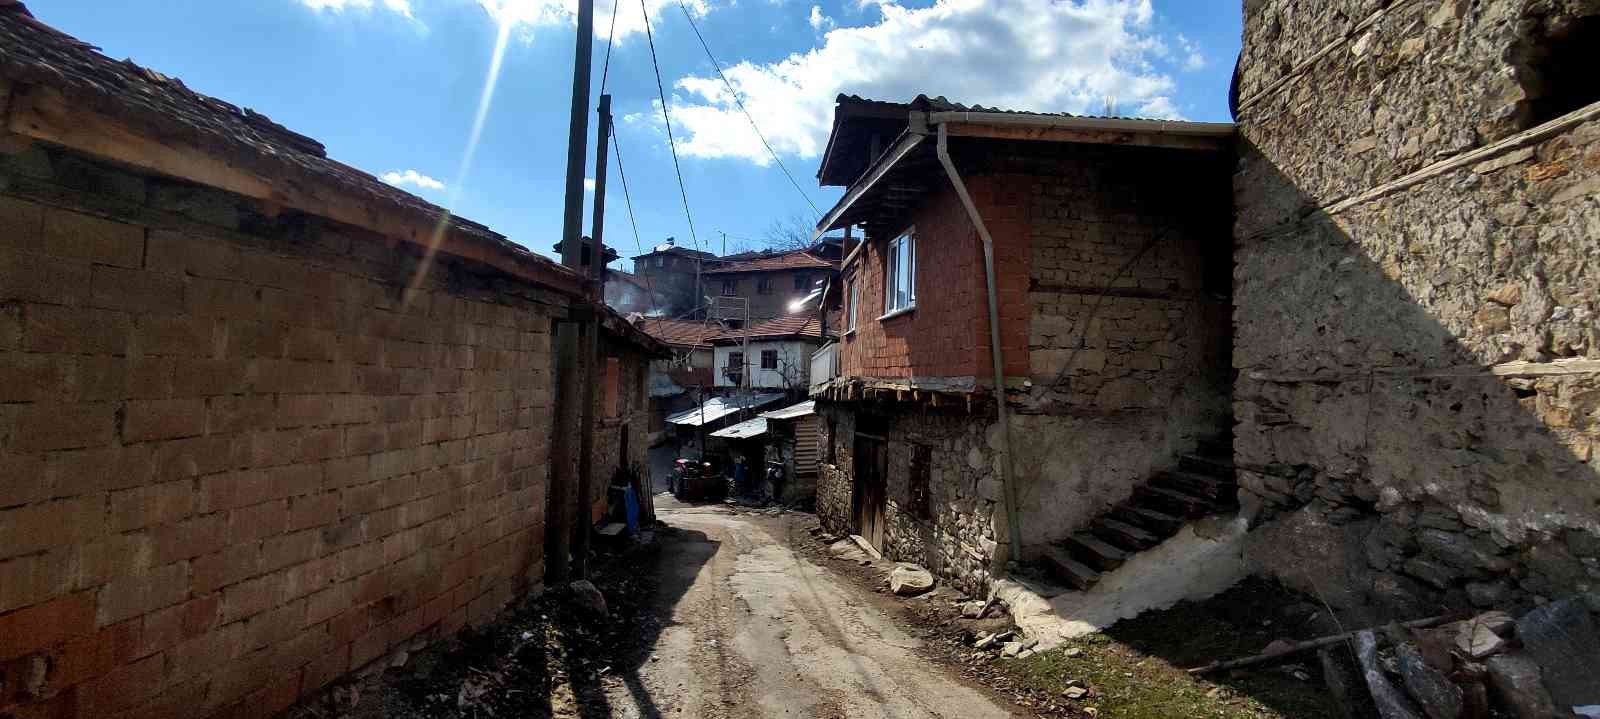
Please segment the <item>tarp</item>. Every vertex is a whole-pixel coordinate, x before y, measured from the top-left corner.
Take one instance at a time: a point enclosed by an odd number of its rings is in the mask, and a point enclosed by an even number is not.
[[[715,397],[706,400],[703,407],[697,406],[670,416],[665,420],[669,424],[684,426],[700,426],[713,423],[727,416],[741,411],[762,407],[781,400],[785,396],[781,393],[763,394],[726,397]]]

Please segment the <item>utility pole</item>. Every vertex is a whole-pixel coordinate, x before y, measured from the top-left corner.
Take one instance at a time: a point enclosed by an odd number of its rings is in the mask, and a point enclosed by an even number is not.
[[[590,256],[591,303],[587,319],[585,357],[588,373],[582,394],[584,398],[581,415],[578,498],[579,525],[574,544],[572,575],[578,579],[586,579],[591,535],[591,509],[594,503],[595,481],[593,463],[595,421],[595,397],[601,369],[599,346],[600,322],[600,307],[603,302],[604,252],[603,236],[608,139],[610,127],[610,95],[602,94],[598,110],[595,188]]]
[[[568,579],[573,520],[576,515],[570,488],[575,449],[571,430],[579,425],[581,393],[578,384],[578,325],[569,307],[569,318],[557,326],[557,387],[551,469],[549,473],[548,532],[546,576],[551,583],[561,583]],[[573,84],[569,130],[562,240],[562,263],[581,272],[581,232],[584,170],[587,151],[587,113],[591,81],[594,0],[578,0],[578,12]]]

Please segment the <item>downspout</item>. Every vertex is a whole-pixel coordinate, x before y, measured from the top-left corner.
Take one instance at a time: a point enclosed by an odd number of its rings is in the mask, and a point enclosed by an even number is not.
[[[1001,440],[1001,479],[1004,498],[1004,509],[1011,548],[1005,558],[1008,562],[1020,559],[1022,546],[1018,496],[1015,484],[1012,447],[999,322],[999,308],[992,238],[948,152],[946,126],[941,122],[938,129],[937,154],[982,242],[985,271],[991,358]],[[1003,575],[1004,565],[997,573]]]

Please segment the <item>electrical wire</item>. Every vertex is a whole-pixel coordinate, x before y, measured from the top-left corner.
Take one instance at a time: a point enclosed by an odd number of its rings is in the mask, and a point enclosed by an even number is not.
[[[672,158],[691,238],[697,252],[703,251],[698,240],[694,227],[692,216],[674,139],[656,51],[653,41],[653,35],[645,0],[639,0],[644,17],[644,21],[663,117]]]
[[[739,94],[725,75],[719,63],[713,54],[684,2],[679,0],[678,5],[684,14],[706,54],[736,104],[746,117],[765,148],[791,184],[820,219],[823,213],[813,202],[778,156],[740,98]]]
[[[609,66],[616,24],[616,20],[620,4],[620,0],[614,0],[611,20],[607,39],[606,52],[604,58],[602,77],[602,82],[600,88],[600,94],[605,94],[607,86]]]

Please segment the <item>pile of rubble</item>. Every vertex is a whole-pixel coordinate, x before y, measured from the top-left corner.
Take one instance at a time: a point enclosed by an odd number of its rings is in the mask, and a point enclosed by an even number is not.
[[[1379,713],[1384,719],[1447,719],[1504,716],[1525,719],[1570,716],[1600,717],[1600,635],[1595,620],[1583,602],[1569,599],[1545,604],[1515,619],[1505,612],[1493,611],[1469,619],[1402,634],[1397,629],[1385,632],[1394,644],[1388,652],[1378,652],[1379,635],[1371,630],[1356,633],[1357,657]]]

